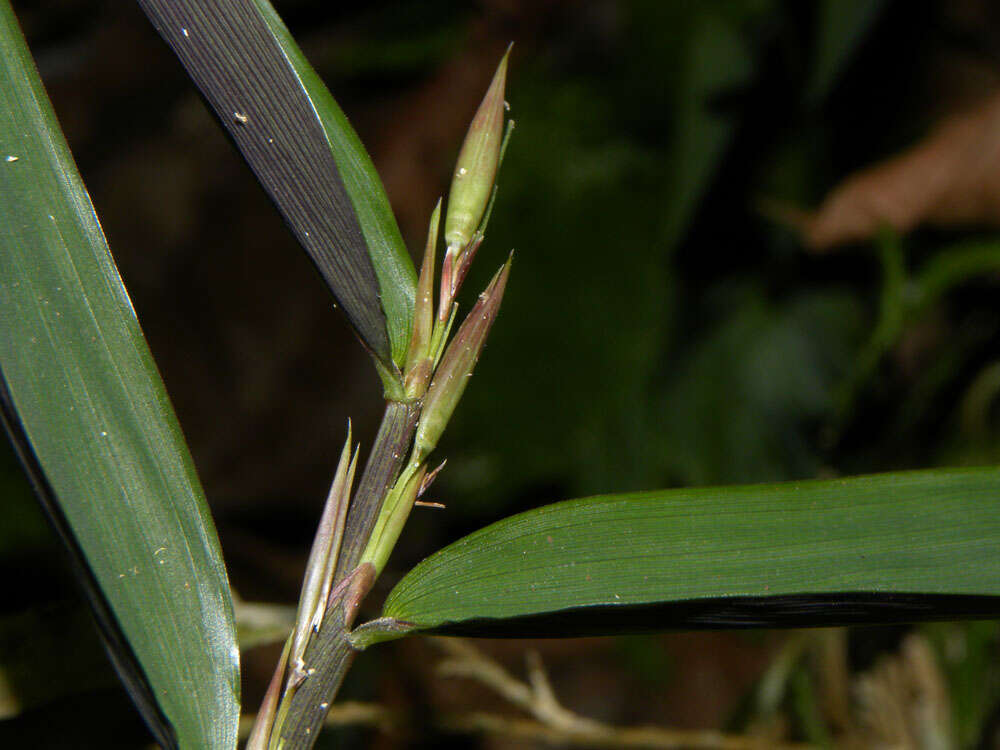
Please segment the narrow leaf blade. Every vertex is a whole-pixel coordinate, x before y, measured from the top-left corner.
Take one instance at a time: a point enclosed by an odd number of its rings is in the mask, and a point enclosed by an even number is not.
[[[380,178],[365,148],[331,93],[309,62],[268,0],[255,0],[255,4],[295,72],[316,111],[344,182],[363,233],[379,284],[379,289],[394,361],[399,365],[403,364],[410,333],[415,302],[417,277],[416,270],[408,253]]]
[[[139,0],[141,7],[180,60],[295,235],[311,257],[363,341],[382,362],[402,364],[409,336],[417,276],[374,166],[340,108],[294,42],[283,23],[267,1],[241,2],[237,0]]]
[[[103,631],[107,649],[159,741],[167,747],[235,748],[239,706],[238,654],[228,583],[212,521],[180,430],[98,223],[7,1],[0,3],[0,234],[0,397],[5,425],[49,515],[68,548]]]
[[[598,497],[557,503],[505,519],[460,540],[423,561],[400,581],[387,598],[383,615],[422,630],[460,634],[507,636],[600,634],[697,627],[782,626],[994,616],[1000,614],[1000,468],[942,470],[780,484],[672,490]]]

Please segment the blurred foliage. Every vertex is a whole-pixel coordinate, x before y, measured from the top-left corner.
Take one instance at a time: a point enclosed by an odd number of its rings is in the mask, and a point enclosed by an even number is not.
[[[885,0],[822,0],[816,4],[816,18],[813,60],[805,91],[806,102],[818,105],[836,81],[837,77],[886,5]]]
[[[709,335],[685,354],[683,367],[667,384],[662,395],[659,452],[672,477],[684,484],[740,482],[818,475],[823,469],[820,449],[815,442],[815,425],[832,410],[834,389],[844,375],[844,367],[856,345],[861,328],[861,311],[857,300],[842,292],[803,294],[777,303],[767,300],[759,289],[718,289],[728,309],[734,300],[741,299]]]
[[[647,2],[633,5],[614,49],[599,50],[568,76],[553,59],[532,60],[511,88],[513,114],[519,122],[501,179],[501,189],[489,240],[491,246],[524,248],[505,304],[504,323],[494,332],[486,357],[509,365],[479,369],[445,450],[453,462],[447,479],[478,505],[507,497],[528,481],[558,488],[567,495],[654,485],[663,479],[653,443],[659,421],[649,412],[650,389],[661,367],[665,342],[672,339],[677,312],[676,276],[670,273],[670,259],[731,138],[737,117],[715,107],[716,100],[745,85],[752,68],[748,39],[739,30],[766,14],[762,2],[697,4]],[[498,400],[518,402],[517,417],[499,419]]]
[[[934,646],[947,682],[957,747],[974,747],[982,736],[984,724],[996,710],[1000,695],[1000,671],[996,667],[1000,653],[996,623],[983,622],[966,624],[942,623],[928,626],[924,629]]]
[[[463,533],[512,512],[567,497],[676,485],[787,479],[933,466],[997,462],[1000,455],[1000,319],[996,303],[998,235],[976,231],[917,231],[815,255],[758,211],[765,198],[810,207],[851,171],[907,148],[944,111],[1000,84],[995,48],[1000,22],[988,3],[887,0],[670,0],[375,2],[362,6],[290,0],[276,5],[357,126],[385,177],[407,160],[421,164],[431,185],[387,182],[397,212],[418,214],[420,231],[435,197],[445,192],[462,130],[440,145],[428,136],[397,152],[385,144],[411,127],[451,133],[446,122],[466,123],[489,76],[453,99],[434,88],[452,68],[475,70],[478,51],[516,40],[507,94],[517,126],[500,176],[498,201],[464,301],[480,290],[511,247],[517,250],[500,320],[439,452],[449,460],[429,499],[447,502],[447,513],[417,512],[390,567],[400,570]],[[255,258],[282,241],[277,221],[261,229],[262,202],[246,186],[252,178],[219,155],[227,144],[194,121],[182,78],[138,16],[106,25],[124,42],[103,37],[82,0],[15,4],[46,74],[57,81],[70,69],[121,48],[118,61],[95,66],[94,80],[52,91],[191,444],[209,496],[221,508],[220,533],[233,579],[246,598],[294,596],[345,413],[356,415],[363,440],[370,390],[345,384],[371,377],[363,356],[335,327],[302,259],[292,259],[245,301],[218,281],[250,261],[225,259],[225,244]],[[950,688],[956,738],[969,747],[1000,699],[995,623],[927,628]],[[615,657],[638,681],[610,684],[655,696],[657,678],[680,686],[669,702],[620,708],[632,721],[672,721],[690,693],[710,693],[683,668],[687,650],[665,636],[625,640]],[[37,515],[9,462],[0,464],[1,559],[52,558]],[[403,675],[402,687],[373,675],[354,696],[407,701],[427,709],[426,661],[407,667],[402,644],[376,671]],[[800,665],[791,671],[785,703],[794,736],[822,739],[830,730],[817,704],[819,690]],[[154,209],[192,213],[146,220],[169,232],[136,233],[130,173],[148,181],[148,154],[158,154],[157,184],[193,192],[187,200],[150,198]],[[177,312],[185,294],[205,299],[211,315]],[[413,107],[427,91],[436,94],[427,120]],[[274,417],[243,420],[261,402]],[[122,11],[109,3],[99,20],[114,21]],[[606,673],[599,681],[602,700],[612,693]],[[138,131],[130,156],[123,131]],[[128,156],[141,165],[124,169],[114,160]],[[132,82],[120,90],[106,82],[118,76]],[[957,8],[981,8],[970,22]]]
[[[11,446],[5,439],[0,446],[0,512],[4,521],[0,524],[0,561],[28,551],[48,546],[52,541],[42,513],[25,479],[20,466]]]
[[[938,461],[943,434],[927,434],[925,446],[880,445],[885,436],[871,429],[871,443],[850,430],[865,423],[866,399],[878,398],[877,410],[907,409],[905,390],[877,391],[899,376],[887,358],[910,332],[902,321],[886,320],[868,340],[879,303],[878,268],[856,251],[837,258],[810,259],[789,248],[789,238],[753,215],[754,198],[778,190],[804,204],[813,200],[817,186],[830,185],[828,131],[813,110],[846,67],[885,3],[821,3],[815,13],[814,48],[802,45],[796,14],[778,3],[623,3],[614,49],[583,52],[570,78],[555,59],[530,59],[514,76],[511,99],[519,127],[504,171],[490,244],[522,248],[503,318],[461,412],[447,451],[451,463],[441,482],[460,495],[462,509],[509,497],[532,484],[570,496],[612,489],[804,477],[846,466],[866,471]],[[779,68],[811,58],[790,81],[778,79],[785,99],[769,113],[758,110],[756,101],[770,102]],[[920,256],[946,259],[952,249],[917,238]],[[968,358],[951,375],[951,388],[969,379]],[[850,438],[831,444],[829,432],[843,419]],[[742,232],[722,232],[714,224],[734,223]],[[935,392],[923,409],[943,408]],[[887,298],[882,317],[901,310]],[[986,337],[995,341],[996,319]],[[735,166],[720,166],[727,154]]]
[[[597,492],[662,486],[808,477],[823,472],[879,470],[942,462],[947,435],[940,423],[1000,332],[983,307],[953,314],[947,294],[920,308],[947,318],[942,325],[960,328],[979,313],[980,336],[953,359],[948,375],[920,392],[921,403],[908,402],[910,383],[919,382],[935,357],[902,374],[891,360],[922,322],[892,294],[919,297],[920,286],[902,277],[903,249],[894,249],[898,273],[863,246],[829,257],[806,257],[789,235],[755,215],[755,201],[775,194],[807,206],[845,172],[831,167],[846,136],[830,132],[841,116],[816,117],[832,88],[846,75],[886,4],[881,2],[820,3],[810,15],[775,2],[747,1],[704,3],[620,3],[614,40],[581,39],[573,49],[528,58],[514,73],[510,97],[518,127],[501,179],[501,192],[487,248],[519,248],[503,317],[444,446],[450,468],[440,479],[455,506],[470,513],[525,504]],[[938,238],[919,236],[905,249],[933,266],[958,253]],[[886,126],[908,134],[911,126],[886,114]],[[914,437],[912,420],[934,421],[932,429]],[[872,148],[865,132],[850,131],[861,151]],[[871,417],[907,429],[888,435]],[[860,86],[880,86],[891,72],[875,74]],[[992,266],[983,262],[971,275],[982,279]],[[931,345],[948,350],[946,334]]]

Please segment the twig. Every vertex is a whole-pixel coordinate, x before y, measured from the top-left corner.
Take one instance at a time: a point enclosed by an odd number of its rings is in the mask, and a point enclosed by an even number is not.
[[[670,730],[657,727],[606,728],[601,732],[570,732],[554,728],[537,721],[484,712],[443,716],[431,723],[437,729],[449,733],[490,735],[511,739],[539,742],[563,747],[628,748],[639,750],[774,750],[804,750],[805,745],[781,744],[765,739],[728,735],[713,731]],[[331,706],[325,722],[325,727],[363,726],[370,727],[389,734],[407,734],[410,724],[403,715],[378,704],[347,702]],[[256,716],[251,714],[242,716],[240,723],[240,737],[248,736]]]
[[[458,638],[429,638],[431,642],[448,652],[456,658],[439,662],[436,669],[440,675],[452,677],[464,677],[478,681],[487,686],[511,703],[530,712],[532,705],[532,691],[530,687],[513,677],[499,664],[483,654],[466,641]]]
[[[530,685],[518,680],[497,663],[466,641],[455,638],[433,638],[433,642],[452,656],[438,664],[439,674],[474,679],[534,716],[537,721],[480,713],[449,717],[439,722],[443,729],[459,732],[479,732],[540,741],[552,744],[615,748],[656,748],[662,750],[759,750],[766,748],[788,750],[807,746],[777,743],[770,739],[729,735],[709,730],[673,730],[657,727],[614,727],[574,713],[561,705],[554,694],[537,651],[529,651],[527,656]]]
[[[755,690],[754,701],[758,715],[767,715],[776,713],[786,694],[793,670],[803,656],[810,642],[810,635],[804,631],[789,636],[784,642],[778,652],[771,657],[768,666],[762,675]]]
[[[745,737],[706,730],[673,730],[656,727],[632,727],[628,728],[606,727],[601,731],[564,731],[530,719],[521,719],[486,713],[473,713],[452,717],[447,717],[438,722],[438,727],[450,732],[487,734],[522,740],[531,740],[561,747],[571,746],[594,748],[631,748],[647,750],[803,750],[807,745],[777,743],[770,739]]]

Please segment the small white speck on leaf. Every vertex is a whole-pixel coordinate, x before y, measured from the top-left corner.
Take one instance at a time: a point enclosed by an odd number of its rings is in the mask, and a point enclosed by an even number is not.
[[[187,28],[182,28],[181,30],[184,37],[186,37],[186,38],[190,36]]]
[[[246,125],[249,121],[249,117],[245,114],[234,110],[233,115],[234,121],[238,124],[242,125]]]
[[[6,162],[11,163],[15,162],[19,160],[19,157],[14,155],[8,155],[5,160]]]
[[[465,176],[468,172],[467,168],[463,167],[458,170],[458,176]]]

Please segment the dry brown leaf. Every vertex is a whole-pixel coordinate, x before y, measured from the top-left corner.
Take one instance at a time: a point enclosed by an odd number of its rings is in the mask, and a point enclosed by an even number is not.
[[[904,152],[849,176],[829,193],[817,210],[810,212],[772,205],[765,209],[780,219],[793,225],[801,234],[806,245],[815,250],[823,250],[842,244],[871,238],[881,227],[889,227],[903,234],[922,224],[941,226],[983,225],[1000,226],[1000,94],[994,94],[972,109],[946,117],[923,140]]]

